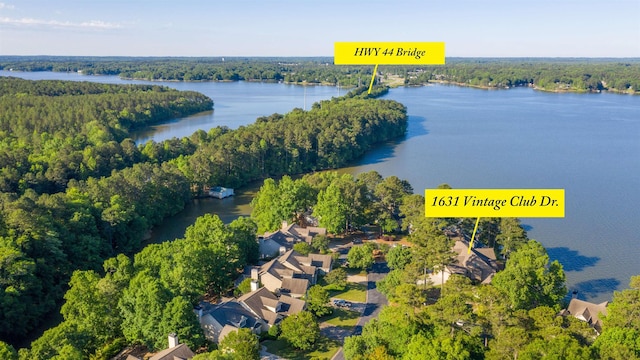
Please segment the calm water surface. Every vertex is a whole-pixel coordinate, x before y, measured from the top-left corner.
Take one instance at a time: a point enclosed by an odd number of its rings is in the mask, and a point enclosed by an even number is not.
[[[564,265],[569,287],[580,292],[581,298],[593,301],[609,300],[613,290],[627,288],[630,276],[640,274],[640,227],[638,206],[640,199],[640,97],[609,94],[558,94],[537,92],[527,88],[493,91],[439,85],[423,87],[394,89],[386,96],[408,106],[409,128],[406,137],[379,147],[341,171],[353,173],[375,170],[385,176],[396,175],[410,181],[417,193],[445,182],[456,188],[564,188],[566,199],[565,219],[523,219],[530,237],[544,243],[551,257]],[[295,107],[304,107],[305,91],[308,109],[311,102],[337,95],[337,89],[328,87],[308,87],[255,83],[160,83],[182,90],[198,90],[214,99],[215,111],[176,120],[135,134],[139,143],[152,138],[158,141],[175,136],[188,136],[200,127],[205,131],[220,124],[233,128],[251,123],[258,117],[277,112],[284,113]],[[179,238],[198,215],[217,212],[225,222],[250,212],[249,201],[260,184],[254,184],[235,197],[223,200],[197,199],[180,214],[168,219],[153,232],[152,242]],[[96,77],[55,73],[7,73],[14,76],[36,79],[46,78],[84,80],[117,83],[148,83],[140,81],[124,81],[112,76]]]
[[[334,87],[322,86],[300,86],[274,83],[244,82],[175,82],[128,80],[123,80],[116,76],[88,76],[75,73],[45,72],[12,72],[0,70],[0,76],[11,76],[34,80],[58,80],[89,81],[114,84],[148,84],[168,86],[180,90],[191,90],[201,92],[214,100],[214,110],[171,121],[136,131],[131,133],[131,137],[139,144],[153,139],[158,142],[175,137],[184,137],[189,136],[199,129],[207,130],[219,126],[226,126],[233,129],[253,123],[259,116],[266,116],[276,113],[286,113],[296,107],[309,109],[314,102],[345,94],[347,90]]]
[[[417,192],[446,182],[455,188],[564,188],[566,199],[565,219],[521,219],[529,228],[529,236],[542,242],[553,259],[558,259],[565,267],[569,288],[578,290],[582,298],[597,301],[610,299],[612,290],[627,288],[630,276],[640,274],[640,227],[638,206],[640,199],[640,97],[609,94],[558,94],[537,92],[526,88],[497,91],[490,91],[439,85],[419,88],[400,88],[392,90],[387,97],[401,102],[408,107],[410,125],[406,138],[376,149],[345,170],[352,173],[375,170],[386,176],[395,175],[409,180]]]

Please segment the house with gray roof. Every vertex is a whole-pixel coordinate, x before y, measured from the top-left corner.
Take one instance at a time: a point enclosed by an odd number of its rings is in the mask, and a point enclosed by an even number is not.
[[[607,316],[607,311],[608,301],[597,304],[577,299],[575,291],[574,296],[571,300],[567,308],[561,311],[559,315],[566,316],[571,315],[580,320],[587,322],[591,327],[595,329],[599,335],[602,331],[602,317]]]
[[[270,292],[285,294],[297,298],[304,296],[308,287],[316,283],[318,273],[327,273],[331,270],[332,264],[332,259],[331,255],[312,254],[305,256],[293,250],[289,250],[280,256],[260,266],[259,269],[251,271],[253,280],[261,282]]]
[[[193,358],[195,354],[187,345],[183,343],[179,343],[178,336],[174,333],[168,334],[168,348],[157,353],[150,357],[149,360],[188,360]],[[125,360],[142,360],[137,357],[132,355],[128,355]]]
[[[306,302],[289,296],[282,296],[278,297],[265,288],[261,287],[244,295],[240,298],[227,300],[217,304],[202,301],[194,310],[197,314],[202,328],[207,339],[213,342],[218,343],[229,333],[242,328],[248,328],[255,334],[260,334],[279,322],[289,315],[294,314],[306,309]]]
[[[241,303],[233,299],[216,304],[203,301],[194,309],[198,315],[199,322],[207,339],[218,344],[228,333],[242,328],[249,328],[253,333],[258,334],[268,329],[264,320],[247,308]]]
[[[473,248],[469,252],[469,241],[460,237],[454,244],[452,250],[455,254],[454,261],[450,264],[445,266],[444,273],[438,272],[430,274],[429,279],[434,285],[439,285],[447,281],[450,276],[454,274],[465,276],[475,282],[485,284],[491,283],[493,277],[499,269],[494,249],[492,248]]]
[[[306,242],[310,244],[314,237],[319,235],[326,236],[327,233],[326,228],[314,227],[309,227],[303,228],[295,224],[289,224],[284,220],[281,227],[278,231],[271,233],[268,232],[263,235],[258,237],[259,246],[261,258],[266,258],[281,255],[287,251],[292,249],[294,244],[301,242]]]
[[[306,309],[306,302],[302,300],[287,296],[283,296],[277,297],[266,288],[264,287],[246,294],[237,300],[266,322],[269,327],[273,325],[278,324],[281,320],[290,315],[295,314]]]

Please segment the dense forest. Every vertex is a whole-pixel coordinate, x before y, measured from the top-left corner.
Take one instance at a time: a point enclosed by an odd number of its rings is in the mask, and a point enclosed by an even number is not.
[[[496,274],[490,284],[480,284],[460,275],[452,275],[443,286],[432,286],[427,282],[419,283],[425,273],[455,262],[458,254],[451,251],[455,235],[470,238],[474,227],[474,219],[462,218],[433,219],[425,217],[424,196],[413,193],[410,183],[394,176],[384,178],[372,171],[356,176],[328,172],[311,174],[295,180],[285,176],[280,181],[266,180],[254,199],[252,217],[260,230],[272,230],[278,227],[278,218],[294,221],[311,209],[322,225],[339,234],[366,224],[376,223],[390,232],[404,231],[411,246],[387,247],[385,257],[391,272],[375,285],[389,300],[390,306],[384,307],[378,317],[364,325],[361,334],[345,338],[344,353],[348,360],[401,359],[624,359],[640,359],[640,318],[636,315],[640,309],[640,276],[632,277],[629,288],[615,293],[607,308],[602,331],[599,335],[588,323],[571,316],[558,316],[559,312],[567,305],[567,291],[562,263],[551,261],[543,246],[535,240],[530,240],[519,220],[514,218],[482,218],[479,224],[477,246],[493,247],[504,268]],[[349,266],[365,268],[373,263],[371,248],[375,248],[373,242],[351,248],[348,255]],[[450,188],[446,183],[439,188]]]
[[[5,56],[0,58],[0,69],[22,71],[46,71],[79,72],[89,75],[118,75],[124,78],[153,80],[202,81],[280,81],[305,84],[321,84],[347,86],[358,86],[366,84],[372,77],[372,66],[335,66],[331,57],[319,58],[119,58],[97,57],[17,57]],[[412,85],[424,84],[431,81],[440,81],[462,85],[489,88],[509,88],[517,86],[531,86],[541,90],[552,91],[592,92],[605,90],[627,93],[640,93],[640,63],[639,59],[575,58],[447,58],[446,65],[428,66],[380,66],[379,71],[383,83],[385,74],[397,75],[404,79],[405,84]]]
[[[454,263],[457,255],[451,252],[452,240],[443,230],[453,228],[469,236],[472,230],[468,219],[434,219],[425,217],[423,195],[405,195],[399,206],[404,228],[411,229],[408,238],[412,247],[394,247],[386,256],[391,273],[375,285],[390,300],[390,306],[383,308],[378,318],[365,324],[360,335],[347,337],[344,343],[345,358],[349,360],[398,359],[590,359],[640,359],[640,319],[637,315],[640,310],[640,276],[632,277],[629,289],[615,292],[604,317],[602,331],[599,335],[588,323],[571,316],[560,316],[559,312],[567,305],[564,270],[559,261],[551,261],[542,244],[528,238],[518,219],[483,219],[479,225],[480,243],[495,248],[496,253],[507,259],[503,269],[494,276],[490,284],[478,284],[461,275],[452,275],[444,285],[435,287],[416,284],[426,269],[442,269],[445,264]]]
[[[275,175],[292,174],[339,167],[362,155],[375,144],[401,136],[405,133],[407,125],[406,108],[398,102],[387,100],[372,100],[367,98],[384,91],[375,91],[368,96],[363,87],[343,97],[317,103],[308,112],[298,108],[284,115],[274,114],[267,117],[260,117],[254,124],[231,131],[223,129],[214,129],[207,134],[203,131],[196,132],[191,138],[199,147],[189,158],[179,157],[173,162],[188,175],[192,184],[198,186],[197,191],[206,184],[217,184],[233,187],[244,185],[251,181]]]
[[[164,349],[166,333],[174,332],[193,349],[200,349],[206,343],[192,306],[204,296],[213,297],[229,293],[233,287],[232,281],[243,266],[257,261],[256,232],[277,227],[276,221],[297,219],[311,209],[322,225],[339,234],[369,223],[387,224],[387,232],[406,231],[413,246],[386,248],[386,258],[392,271],[376,286],[391,302],[376,319],[366,324],[361,335],[346,338],[344,348],[346,359],[416,359],[439,358],[462,359],[634,359],[640,356],[638,312],[640,292],[639,276],[633,278],[629,289],[615,293],[600,337],[587,323],[570,316],[557,316],[567,292],[562,264],[550,260],[543,246],[529,238],[517,219],[483,219],[479,227],[479,243],[492,247],[507,260],[505,268],[494,277],[492,284],[474,284],[467,278],[455,275],[442,287],[416,284],[426,269],[438,269],[456,258],[451,250],[452,240],[444,231],[452,229],[468,236],[475,225],[468,219],[433,219],[424,217],[424,198],[413,190],[408,182],[393,176],[384,178],[374,171],[355,176],[330,172],[316,172],[295,180],[285,175],[278,181],[266,178],[252,205],[252,219],[239,218],[227,226],[215,215],[202,216],[186,230],[183,238],[170,242],[149,245],[131,258],[121,254],[104,262],[102,270],[74,270],[62,308],[63,322],[19,352],[0,342],[0,353],[8,359],[108,359],[128,345],[143,345],[152,350]],[[349,255],[350,266],[369,267],[373,260],[369,244],[351,248]],[[364,264],[358,265],[351,255],[358,249],[366,249],[360,255]],[[241,359],[214,351],[216,359]]]
[[[640,93],[640,62],[636,59],[584,59],[566,60],[552,59],[547,61],[542,59],[463,59],[447,60],[447,65],[416,68],[405,68],[405,80],[407,84],[420,84],[431,81],[442,81],[461,85],[490,88],[509,88],[519,86],[532,86],[537,89],[551,91],[591,92],[605,90],[619,92]]]
[[[181,116],[211,108],[213,102],[201,94],[177,91],[157,86],[126,86],[57,81],[29,81],[3,77],[0,81],[0,125],[2,130],[0,216],[0,339],[13,342],[30,333],[61,300],[73,271],[78,269],[102,272],[100,264],[106,259],[121,253],[131,254],[139,249],[144,235],[167,216],[179,212],[189,200],[212,185],[240,186],[265,176],[316,170],[340,166],[361,155],[375,143],[403,135],[406,128],[406,109],[398,102],[371,99],[364,88],[339,98],[317,104],[309,111],[295,110],[288,114],[260,118],[255,124],[232,131],[226,128],[216,128],[207,133],[201,130],[189,138],[168,140],[161,143],[149,142],[138,147],[127,137],[129,129],[176,116]],[[376,89],[375,93],[383,93],[386,89]]]
[[[561,263],[551,260],[540,243],[529,239],[518,219],[483,219],[479,227],[479,242],[495,248],[506,260],[505,268],[494,277],[492,284],[477,285],[464,277],[453,275],[443,287],[416,284],[426,269],[436,269],[456,258],[451,251],[452,240],[444,231],[452,229],[469,236],[474,224],[468,219],[429,219],[424,216],[424,197],[413,193],[410,183],[393,176],[383,178],[376,172],[363,173],[356,176],[321,171],[295,180],[285,175],[281,180],[266,179],[253,202],[252,220],[242,218],[225,227],[215,216],[202,216],[187,231],[184,238],[171,243],[152,245],[135,255],[133,263],[126,257],[118,257],[119,267],[113,258],[104,264],[111,269],[103,278],[90,272],[76,272],[63,309],[66,321],[34,343],[30,351],[22,350],[19,359],[36,358],[67,353],[101,358],[129,343],[146,344],[151,350],[164,347],[164,331],[176,328],[183,340],[193,347],[203,344],[202,331],[194,324],[195,314],[190,311],[190,302],[204,294],[215,294],[231,288],[230,277],[233,268],[255,260],[255,242],[249,234],[275,228],[282,219],[293,221],[311,209],[323,226],[333,227],[338,234],[363,224],[393,222],[388,231],[407,231],[412,246],[387,249],[386,259],[392,271],[376,286],[391,302],[376,319],[365,325],[361,335],[348,337],[344,343],[345,358],[358,360],[379,359],[635,359],[640,355],[640,345],[637,341],[640,325],[633,314],[638,311],[640,291],[639,277],[633,277],[629,289],[615,293],[600,336],[587,323],[570,316],[558,316],[566,297],[565,277]],[[369,266],[373,261],[370,250],[363,251],[363,265],[357,265],[351,255],[358,249],[369,249],[370,243],[352,248],[349,254],[350,266]],[[123,279],[119,291],[105,293],[105,284],[112,282],[112,278]],[[89,324],[107,322],[121,326],[97,331]],[[239,359],[215,352],[214,359]],[[91,303],[108,304],[106,308],[92,309]],[[70,313],[70,309],[83,309],[81,315]],[[92,297],[79,297],[79,292],[89,293]],[[150,317],[139,315],[147,308]],[[220,255],[231,262],[218,261]],[[158,306],[163,301],[171,306]]]
[[[550,261],[542,245],[528,238],[516,219],[482,219],[479,240],[507,258],[505,269],[490,286],[479,286],[457,278],[440,289],[418,287],[415,280],[429,268],[437,269],[451,259],[450,241],[442,230],[453,226],[467,233],[473,225],[462,219],[425,219],[423,198],[401,179],[368,173],[356,177],[319,172],[297,179],[267,180],[253,202],[252,219],[239,219],[226,226],[216,216],[201,217],[178,241],[141,247],[145,233],[167,216],[179,212],[192,197],[201,195],[212,185],[238,187],[258,179],[339,167],[361,155],[376,144],[405,134],[407,124],[406,107],[394,101],[373,99],[389,89],[377,86],[370,95],[361,87],[340,98],[319,102],[308,111],[299,110],[257,118],[256,123],[234,130],[222,127],[197,132],[187,138],[137,145],[127,136],[130,129],[212,108],[212,100],[201,94],[148,85],[129,86],[57,81],[30,81],[0,77],[0,358],[15,359],[88,358],[105,359],[127,344],[143,344],[152,350],[163,347],[167,331],[174,331],[193,348],[205,343],[191,308],[202,295],[216,296],[229,290],[234,275],[244,265],[255,261],[255,233],[276,228],[282,219],[297,220],[309,210],[333,233],[345,232],[369,223],[377,223],[385,232],[410,232],[411,250],[394,250],[388,254],[392,273],[378,286],[393,303],[376,320],[365,326],[361,336],[349,338],[345,344],[346,358],[359,359],[439,357],[505,359],[577,358],[626,359],[640,358],[638,313],[640,285],[634,276],[629,289],[615,293],[602,335],[596,338],[592,329],[574,319],[555,317],[566,294],[562,265]],[[481,61],[454,79],[438,78],[448,67],[438,67],[428,77],[424,69],[393,67],[386,71],[404,72],[407,81],[458,81],[486,70]],[[61,304],[63,321],[18,354],[8,345],[24,338]],[[551,72],[580,71],[580,63],[558,66]],[[614,62],[600,61],[595,64],[623,73]],[[505,86],[490,75],[476,85],[491,77],[490,86]],[[504,79],[517,79],[524,75],[515,71]],[[513,83],[507,86],[524,86],[541,80]],[[326,72],[341,68],[325,63]],[[635,70],[639,62],[629,61],[628,67]]]
[[[142,126],[211,109],[213,105],[212,99],[195,92],[180,92],[166,87],[143,85],[110,85],[87,82],[41,81],[36,82],[19,79],[2,77],[0,81],[0,148],[0,191],[5,192],[22,193],[27,189],[32,189],[39,193],[52,193],[65,190],[68,180],[85,180],[89,177],[101,177],[139,162],[142,155],[128,135],[130,130]]]
[[[335,67],[331,58],[157,58],[126,58],[26,57],[0,57],[0,69],[22,71],[41,71],[80,72],[87,75],[117,75],[123,78],[151,80],[200,81],[261,81],[315,84],[328,84],[352,87],[367,84],[374,70],[370,67],[357,66]]]

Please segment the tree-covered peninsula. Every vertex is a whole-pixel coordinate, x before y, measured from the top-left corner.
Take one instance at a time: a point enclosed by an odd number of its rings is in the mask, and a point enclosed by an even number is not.
[[[140,161],[140,154],[132,140],[127,137],[130,130],[177,117],[181,117],[212,109],[213,101],[200,93],[189,91],[183,92],[160,86],[142,85],[113,85],[88,82],[36,81],[1,77],[0,82],[0,146],[3,150],[0,156],[0,188],[2,192],[22,193],[27,189],[32,189],[39,193],[55,193],[65,189],[69,180],[85,180],[90,177],[108,176],[112,171],[129,167]]]
[[[295,110],[288,114],[260,118],[255,124],[235,130],[216,128],[209,132],[199,131],[189,138],[175,139],[138,146],[128,137],[128,131],[133,128],[212,108],[212,100],[196,92],[182,92],[159,86],[141,85],[113,85],[60,81],[29,81],[11,78],[0,78],[0,234],[0,340],[14,343],[30,333],[59,305],[74,270],[90,270],[103,273],[102,262],[118,254],[131,254],[140,249],[144,235],[167,216],[178,213],[190,199],[211,185],[240,186],[259,178],[342,166],[378,143],[404,134],[406,127],[406,108],[397,102],[372,99],[361,90],[339,98],[317,104],[309,111]]]

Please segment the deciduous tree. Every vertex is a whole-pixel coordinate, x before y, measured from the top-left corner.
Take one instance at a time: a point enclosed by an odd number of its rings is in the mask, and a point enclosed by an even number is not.
[[[326,283],[335,287],[338,289],[344,289],[347,284],[347,273],[345,269],[341,267],[332,270],[327,274],[325,275],[324,279]]]
[[[402,270],[411,262],[412,256],[411,251],[409,247],[397,246],[390,249],[386,256],[387,264],[390,269],[397,269]]]
[[[313,314],[318,317],[330,314],[332,312],[332,308],[329,304],[330,297],[328,292],[321,285],[315,285],[310,287],[305,298],[307,305],[307,309]]]
[[[291,315],[284,319],[281,324],[281,337],[288,341],[293,346],[301,350],[309,350],[314,346],[320,335],[320,330],[318,324],[311,313],[306,311],[303,311],[297,314]]]
[[[607,307],[607,315],[604,320],[605,328],[611,327],[626,328],[634,329],[640,332],[640,275],[631,277],[630,285],[630,289],[614,292],[613,300]]]
[[[235,331],[231,332],[224,337],[220,343],[219,348],[222,352],[233,354],[235,359],[239,359],[256,360],[260,358],[259,349],[259,344],[257,336],[252,333],[250,329],[242,328]]]
[[[355,268],[366,269],[370,267],[374,263],[373,254],[374,246],[369,243],[365,243],[367,244],[354,246],[348,251],[347,258],[350,268]]]
[[[505,270],[496,274],[492,282],[496,287],[506,293],[515,309],[530,309],[542,305],[546,305],[559,310],[560,300],[566,295],[565,276],[561,264],[557,261],[550,262],[549,258],[543,246],[536,241],[531,240],[515,251],[507,262]]]
[[[326,228],[328,232],[335,234],[343,233],[345,231],[347,224],[347,203],[345,198],[337,185],[332,182],[326,189],[318,194],[318,200],[313,213],[319,220],[319,225]]]

